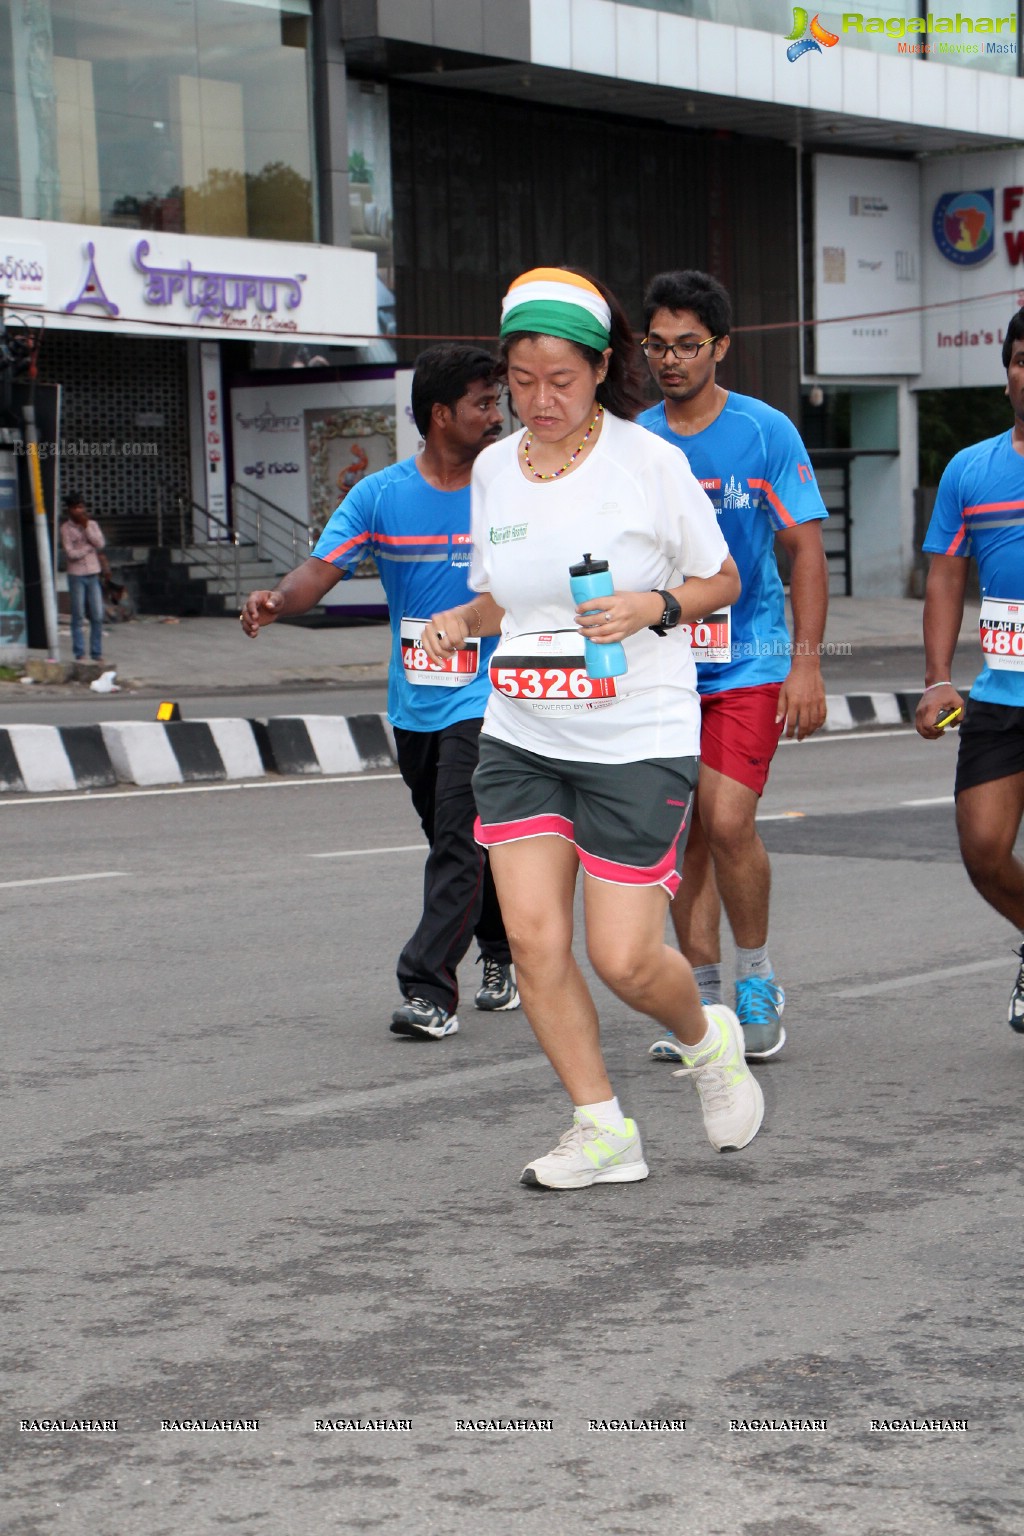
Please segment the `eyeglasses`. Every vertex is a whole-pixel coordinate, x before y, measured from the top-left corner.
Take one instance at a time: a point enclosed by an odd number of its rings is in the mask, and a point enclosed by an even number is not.
[[[702,348],[715,344],[721,338],[716,335],[701,341],[687,341],[668,344],[660,340],[650,340],[646,337],[640,344],[647,357],[659,362],[668,354],[683,361],[696,359]]]

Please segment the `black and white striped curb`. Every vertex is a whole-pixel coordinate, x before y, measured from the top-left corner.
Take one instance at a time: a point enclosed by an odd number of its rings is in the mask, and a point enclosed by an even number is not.
[[[108,788],[121,784],[152,786],[251,779],[267,775],[329,775],[394,767],[394,735],[383,713],[348,717],[324,716],[279,717],[265,720],[226,719],[162,722],[110,722],[81,726],[15,725],[0,728],[0,793],[36,793]]]
[[[848,731],[871,727],[885,727],[912,724],[920,695],[900,692],[878,693],[827,695],[826,729],[830,732]]]
[[[384,713],[353,716],[302,715],[257,719],[216,719],[164,722],[109,722],[78,726],[16,725],[0,728],[0,793],[37,793],[109,788],[123,783],[142,787],[251,779],[267,775],[337,775],[395,766],[394,735]],[[902,693],[828,695],[827,732],[912,724],[918,696]]]

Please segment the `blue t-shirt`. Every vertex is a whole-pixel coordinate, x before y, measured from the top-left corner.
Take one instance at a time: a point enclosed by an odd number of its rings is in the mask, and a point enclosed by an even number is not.
[[[784,681],[790,670],[790,641],[785,619],[784,591],[775,558],[773,540],[777,530],[828,517],[811,468],[808,453],[791,421],[776,409],[754,398],[731,392],[718,418],[698,434],[680,436],[668,424],[664,400],[638,416],[637,422],[683,451],[694,473],[715,507],[720,527],[741,575],[742,593],[732,608],[731,661],[698,664],[698,692],[705,694]]]
[[[392,634],[388,682],[388,718],[394,727],[415,731],[437,731],[463,719],[483,717],[490,690],[487,664],[498,637],[480,641],[478,671],[473,680],[454,687],[412,682],[403,662],[402,621],[426,620],[434,613],[471,601],[475,595],[468,586],[471,547],[469,487],[454,491],[440,491],[426,482],[412,457],[369,476],[351,490],[329,520],[313,551],[313,555],[340,568],[347,579],[367,553],[374,556],[387,598]]]
[[[1020,621],[1024,630],[1024,457],[1012,448],[1012,430],[957,452],[943,472],[923,549],[930,553],[977,559],[981,599],[998,599],[1020,607]],[[970,689],[971,697],[984,702],[1024,706],[1024,670],[997,666],[998,654],[994,649]],[[1005,622],[1013,627],[1019,616],[1011,609]]]

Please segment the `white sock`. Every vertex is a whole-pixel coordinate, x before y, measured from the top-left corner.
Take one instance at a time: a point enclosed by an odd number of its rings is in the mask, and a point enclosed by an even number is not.
[[[706,1033],[700,1041],[694,1045],[685,1044],[684,1049],[684,1059],[691,1064],[701,1053],[719,1044],[721,1040],[721,1032],[717,1024],[708,1019]]]
[[[736,953],[736,974],[739,979],[754,976],[768,979],[774,974],[768,955],[767,944],[755,949],[744,949],[737,946]]]
[[[612,1099],[598,1103],[574,1106],[577,1115],[584,1115],[602,1128],[625,1134],[626,1124],[617,1096]]]
[[[723,1002],[722,987],[722,973],[721,962],[694,967],[694,977],[701,999],[714,1003],[719,1003]]]

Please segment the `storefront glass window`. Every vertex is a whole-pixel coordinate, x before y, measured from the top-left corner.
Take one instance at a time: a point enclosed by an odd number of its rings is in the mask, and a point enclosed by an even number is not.
[[[106,0],[8,0],[0,5],[0,215],[176,232],[289,240],[312,240],[314,225],[309,53],[310,0]]]

